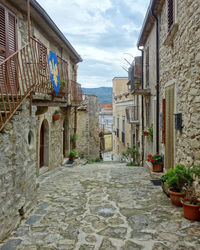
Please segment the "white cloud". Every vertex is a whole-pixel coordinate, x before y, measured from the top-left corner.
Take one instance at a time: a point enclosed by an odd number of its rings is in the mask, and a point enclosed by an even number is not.
[[[39,4],[41,4],[56,24],[65,35],[83,59],[83,62],[79,64],[78,80],[84,87],[107,86],[112,86],[112,78],[116,76],[127,76],[127,73],[123,70],[121,66],[124,62],[125,53],[129,53],[134,56],[140,55],[140,53],[136,47],[137,36],[138,36],[145,12],[150,0],[66,0],[38,0]]]

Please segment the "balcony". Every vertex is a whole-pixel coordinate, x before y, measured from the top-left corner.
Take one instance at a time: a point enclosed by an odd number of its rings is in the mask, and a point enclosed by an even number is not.
[[[139,106],[130,106],[126,108],[126,118],[129,124],[134,124],[139,125]]]
[[[55,98],[55,93],[51,84],[50,81],[47,52],[47,48],[36,40],[31,37],[31,41],[26,45],[1,62],[0,63],[0,132],[26,98],[32,93],[36,96],[45,95],[51,100],[49,102],[55,99],[66,103],[66,105],[76,105],[80,104],[82,97],[81,85],[73,81],[69,81],[68,74],[68,62],[58,56],[57,58],[58,64],[58,69],[61,86],[58,94]]]

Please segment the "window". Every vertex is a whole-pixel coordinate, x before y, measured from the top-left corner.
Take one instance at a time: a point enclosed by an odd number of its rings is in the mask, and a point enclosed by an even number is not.
[[[147,45],[146,50],[146,59],[145,57],[146,63],[145,71],[146,73],[146,87],[149,87],[149,45]]]
[[[125,121],[123,118],[122,123],[122,143],[125,143]]]
[[[174,0],[168,0],[167,3],[167,24],[168,32],[172,26],[174,22]]]
[[[117,137],[119,137],[119,118],[117,118]]]

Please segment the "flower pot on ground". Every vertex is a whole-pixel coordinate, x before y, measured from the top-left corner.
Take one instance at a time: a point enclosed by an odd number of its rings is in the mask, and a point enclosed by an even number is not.
[[[53,120],[55,121],[60,119],[61,117],[61,110],[56,110],[53,115]]]
[[[77,151],[74,149],[73,148],[70,152],[69,157],[69,161],[74,161],[77,155]]]
[[[185,192],[186,189],[193,181],[192,175],[190,170],[183,165],[181,164],[177,165],[176,166],[176,167],[172,169],[172,168],[167,171],[165,175],[166,175],[166,183],[169,189],[170,198],[172,203],[173,204],[177,206],[181,206],[181,203],[180,198],[184,198],[186,193]]]
[[[184,217],[187,219],[196,221],[200,221],[200,210],[199,212],[200,207],[200,203],[198,204],[190,204],[190,202],[184,199],[185,200],[181,200],[182,206],[183,204]]]
[[[200,205],[199,192],[196,191],[196,178],[199,178],[199,174],[200,174],[199,169],[200,171],[200,166],[194,166],[190,168],[189,171],[191,171],[193,179],[193,183],[189,186],[187,187],[186,192],[185,198],[181,200],[181,202],[183,206],[184,216],[186,219],[198,221],[200,220],[200,213],[199,208],[200,210]],[[199,183],[199,179],[198,180],[198,185]]]
[[[147,161],[150,162],[151,162],[152,166],[152,171],[155,172],[161,172],[163,171],[162,156],[158,154],[152,155],[153,154],[149,154],[148,157]]]

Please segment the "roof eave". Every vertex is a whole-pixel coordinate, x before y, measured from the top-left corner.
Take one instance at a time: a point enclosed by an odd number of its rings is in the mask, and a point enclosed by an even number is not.
[[[47,23],[52,29],[59,37],[65,44],[73,54],[75,57],[76,58],[75,63],[81,62],[83,61],[81,57],[73,47],[64,35],[53,21],[47,13],[40,5],[36,0],[30,0],[30,4],[44,19]]]

